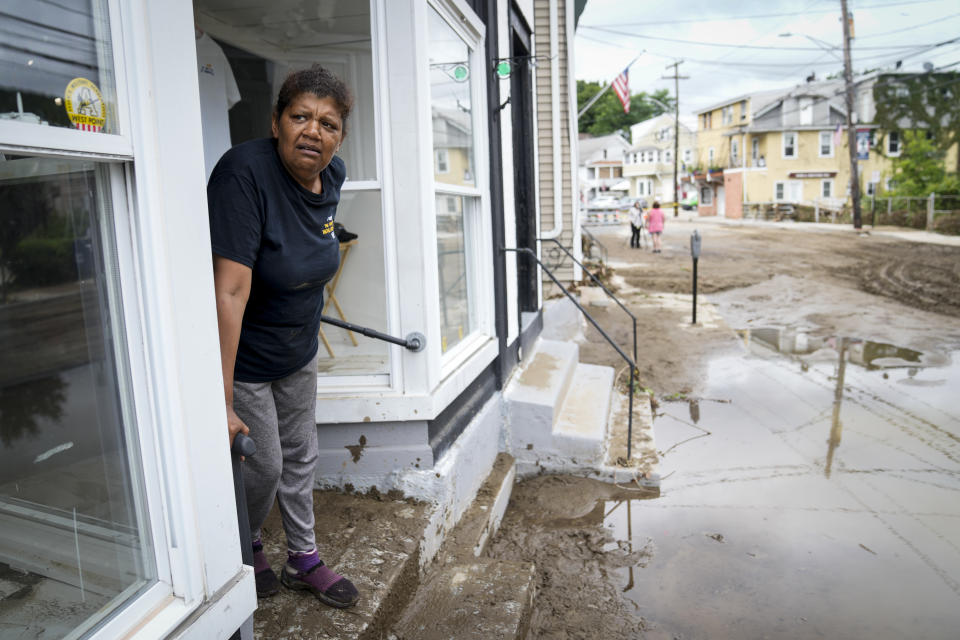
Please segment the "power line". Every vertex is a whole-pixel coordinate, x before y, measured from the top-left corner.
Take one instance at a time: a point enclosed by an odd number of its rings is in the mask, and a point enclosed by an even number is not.
[[[878,37],[900,33],[916,29],[935,24],[960,16],[960,12],[948,15],[923,23],[885,32],[860,36],[856,38],[861,40]]]
[[[778,46],[750,45],[727,43],[715,43],[692,40],[670,38],[658,36],[652,36],[627,32],[608,28],[580,26],[586,28],[607,33],[629,37],[703,46],[743,49],[772,50],[781,51],[821,51],[824,49],[817,47],[800,47]],[[918,47],[915,45],[897,45],[892,46],[858,47],[857,51],[874,50],[909,49]]]
[[[806,10],[798,12],[744,15],[713,18],[695,18],[675,20],[637,22],[631,23],[605,23],[593,25],[581,24],[580,27],[613,27],[665,25],[724,21],[735,20],[804,16],[814,14],[836,13],[836,9],[823,9],[819,10]],[[903,2],[874,5],[864,5],[857,8],[858,10],[895,7],[934,2],[940,0],[918,0],[913,2]]]

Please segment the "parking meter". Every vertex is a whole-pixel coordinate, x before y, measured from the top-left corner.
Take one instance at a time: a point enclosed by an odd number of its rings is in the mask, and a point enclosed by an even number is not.
[[[692,294],[692,324],[696,324],[697,294],[697,271],[698,261],[701,250],[701,237],[698,230],[694,230],[690,239],[690,248],[693,261],[692,278],[693,291]]]

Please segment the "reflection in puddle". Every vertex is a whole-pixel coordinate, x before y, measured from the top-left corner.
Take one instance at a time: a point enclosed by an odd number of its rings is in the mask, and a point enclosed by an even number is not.
[[[852,338],[816,338],[795,331],[766,329],[741,332],[749,353],[711,361],[704,399],[662,403],[654,425],[661,458],[661,498],[614,508],[608,501],[606,523],[617,539],[655,550],[646,567],[617,571],[618,583],[652,627],[648,638],[686,638],[764,637],[775,638],[956,637],[960,582],[960,410],[953,396],[960,387],[960,353],[928,353]]]

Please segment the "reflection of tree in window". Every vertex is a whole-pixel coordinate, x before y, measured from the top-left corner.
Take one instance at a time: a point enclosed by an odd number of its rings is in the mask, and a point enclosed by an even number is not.
[[[43,419],[56,423],[63,418],[63,404],[66,399],[66,384],[59,375],[55,375],[24,383],[0,386],[0,439],[5,447],[9,447],[20,438],[37,435],[40,431],[38,420]]]

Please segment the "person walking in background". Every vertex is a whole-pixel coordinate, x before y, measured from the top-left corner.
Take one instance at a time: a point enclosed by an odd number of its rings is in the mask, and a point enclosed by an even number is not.
[[[630,213],[631,238],[630,243],[630,248],[641,248],[642,240],[643,218],[643,210],[640,200],[634,202],[631,208]]]
[[[660,208],[660,203],[655,201],[652,208],[646,213],[647,228],[652,238],[653,248],[653,253],[662,253],[661,242],[661,237],[664,227],[665,216],[663,212]]]

